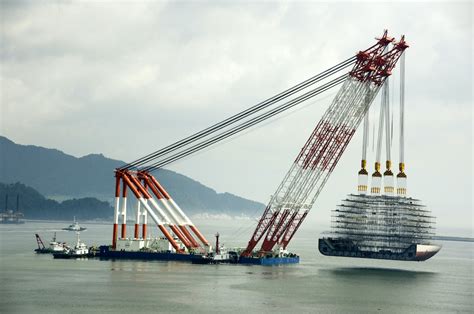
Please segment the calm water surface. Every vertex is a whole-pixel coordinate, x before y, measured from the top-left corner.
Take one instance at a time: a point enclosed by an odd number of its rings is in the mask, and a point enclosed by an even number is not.
[[[403,262],[325,257],[317,252],[316,238],[321,231],[309,226],[303,226],[292,242],[291,250],[301,255],[301,264],[271,267],[232,265],[193,265],[188,263],[162,262],[79,260],[55,260],[49,255],[34,255],[33,250],[36,246],[34,233],[39,232],[46,244],[56,230],[58,240],[74,243],[75,233],[59,230],[69,224],[65,222],[28,222],[24,225],[0,225],[0,313],[129,313],[146,312],[165,313],[170,312],[203,313],[213,312],[222,313],[282,313],[440,313],[473,312],[473,261],[474,243],[442,242],[443,248],[436,256],[426,262]],[[210,240],[217,230],[221,235],[221,240],[228,246],[245,246],[252,228],[247,220],[223,220],[208,222],[202,221],[197,224]],[[111,243],[111,224],[84,224],[89,229],[81,234],[81,238],[88,245]]]

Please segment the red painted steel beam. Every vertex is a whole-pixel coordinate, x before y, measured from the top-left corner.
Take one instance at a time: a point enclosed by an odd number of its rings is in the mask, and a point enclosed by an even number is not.
[[[199,243],[197,242],[188,230],[187,230],[185,225],[180,225],[178,226],[183,233],[186,237],[191,243],[193,247],[197,248],[200,247]]]
[[[151,196],[143,187],[139,182],[137,178],[136,178],[128,172],[124,172],[123,178],[127,185],[134,193],[137,198],[141,198],[143,196],[139,193],[142,193],[145,199],[149,199],[152,197]],[[178,245],[174,239],[165,227],[164,225],[158,225],[158,227],[171,244],[175,250],[179,253],[183,253],[184,252],[182,248]]]
[[[267,206],[249,242],[246,249],[241,253],[241,256],[248,257],[252,255],[252,251],[271,225],[272,225],[278,214],[278,212],[271,212],[269,206]]]
[[[282,236],[291,225],[291,224],[297,215],[298,211],[293,212],[290,217],[289,212],[288,210],[288,214],[283,218],[285,218],[275,231],[272,236],[270,240],[266,237],[262,245],[261,251],[266,252],[270,252],[278,242]]]
[[[178,228],[176,225],[170,225],[170,228],[173,232],[182,242],[188,249],[189,250],[193,248],[193,246],[189,241],[182,233]]]
[[[174,224],[170,223],[169,222],[169,227],[173,232],[188,249],[192,249],[194,247],[193,246],[190,242]],[[150,181],[150,176],[143,175],[139,175],[145,182],[152,192],[158,199],[162,199],[163,197],[160,193],[159,191],[154,184],[154,183],[151,179]],[[133,178],[140,187],[142,189],[146,191],[145,189],[140,183],[137,178]],[[149,194],[148,198],[151,198],[151,195]]]
[[[194,225],[190,225],[189,227],[200,240],[205,246],[209,246],[210,245],[206,238],[202,235],[202,234]]]
[[[148,173],[142,172],[143,179],[148,183],[152,191],[159,199],[163,199],[170,200],[171,198],[167,192],[161,185],[155,177]],[[184,225],[179,224],[178,226],[182,233],[183,234],[179,233],[185,238],[185,240],[189,245],[188,249],[192,248],[196,248],[200,247],[199,243],[197,242]],[[201,236],[203,237],[204,241],[203,243],[208,243],[204,236],[198,231]],[[178,234],[177,235],[179,238]]]
[[[301,217],[302,218],[296,219],[292,222],[292,227],[288,228],[288,229],[284,236],[283,235],[283,240],[281,244],[284,250],[287,246],[302,223],[306,217],[309,211],[310,210],[306,210]]]
[[[285,222],[285,221],[288,216],[290,212],[287,208],[286,210],[285,209],[281,214],[281,212],[273,223],[271,227],[268,232],[267,236],[265,237],[261,247],[261,252],[267,252],[271,251],[276,243],[278,238],[276,238]]]

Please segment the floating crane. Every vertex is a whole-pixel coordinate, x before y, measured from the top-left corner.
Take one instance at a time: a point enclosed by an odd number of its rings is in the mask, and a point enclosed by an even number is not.
[[[359,125],[364,118],[372,102],[408,46],[403,35],[398,42],[389,37],[386,30],[375,44],[338,64],[274,96],[203,130],[116,169],[115,204],[112,249],[123,250],[123,246],[117,247],[119,218],[122,218],[121,235],[120,240],[130,241],[127,244],[141,250],[145,244],[134,245],[126,236],[127,190],[131,190],[137,201],[134,240],[146,242],[146,228],[148,214],[171,245],[170,249],[177,253],[210,251],[210,244],[158,181],[151,173],[156,170],[204,149],[298,105],[336,86],[341,85],[340,89],[329,107],[306,142],[267,205],[247,246],[240,254],[242,260],[262,257],[273,250],[276,245],[281,249],[285,250],[316,200]],[[254,251],[256,246],[264,238],[260,250]],[[142,233],[140,238],[139,231],[140,221],[142,225]]]

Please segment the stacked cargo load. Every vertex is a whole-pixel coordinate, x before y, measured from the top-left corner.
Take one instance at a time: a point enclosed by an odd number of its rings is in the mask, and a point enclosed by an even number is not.
[[[394,257],[390,257],[390,253],[402,254],[413,245],[430,245],[432,239],[435,234],[435,217],[431,216],[431,212],[417,199],[404,197],[361,195],[350,194],[332,213],[332,230],[328,238],[334,247],[343,251],[347,250],[349,255],[358,255],[353,252],[382,253],[388,258],[398,259]],[[415,258],[416,254],[407,254],[406,259]],[[377,254],[365,254],[369,256],[377,256]],[[330,255],[327,250],[321,253]]]
[[[351,194],[332,212],[331,231],[329,235],[319,240],[319,249],[322,254],[334,256],[356,257],[386,259],[422,261],[428,259],[439,251],[441,246],[430,244],[435,234],[435,219],[427,208],[416,198],[380,195],[359,195]]]
[[[413,244],[429,244],[434,234],[434,229],[435,217],[431,216],[429,211],[417,199],[400,197],[356,195],[351,194],[333,211],[332,220],[332,232],[336,238],[349,239],[362,250],[374,252],[385,251],[400,253]]]
[[[404,151],[404,55],[402,55],[401,62],[400,89],[400,152],[399,172],[397,176],[397,188],[395,189],[394,175],[391,170],[391,148],[393,132],[390,121],[389,90],[388,79],[385,83],[382,90],[374,171],[371,182],[371,188],[368,187],[367,152],[369,121],[367,113],[364,120],[361,170],[358,173],[358,194],[349,194],[332,213],[331,230],[330,235],[319,239],[319,250],[323,255],[418,261],[426,260],[436,254],[442,247],[431,243],[435,233],[435,219],[421,201],[407,196]],[[384,129],[386,142],[386,171],[381,173],[381,154]]]

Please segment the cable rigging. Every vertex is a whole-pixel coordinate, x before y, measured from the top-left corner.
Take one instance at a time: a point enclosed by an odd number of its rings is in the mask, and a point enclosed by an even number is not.
[[[141,171],[150,172],[176,161],[198,151],[238,133],[287,110],[313,97],[318,95],[327,90],[340,84],[346,80],[346,76],[345,74],[317,88],[275,108],[240,124],[215,136],[195,145],[164,159],[160,159],[151,165],[141,169]]]
[[[224,120],[185,138],[158,150],[123,166],[118,169],[121,170],[130,170],[133,168],[137,169],[142,166],[158,158],[171,153],[177,150],[193,143],[223,129],[265,109],[317,83],[354,64],[356,60],[356,56],[353,56],[330,68],[274,96]]]

